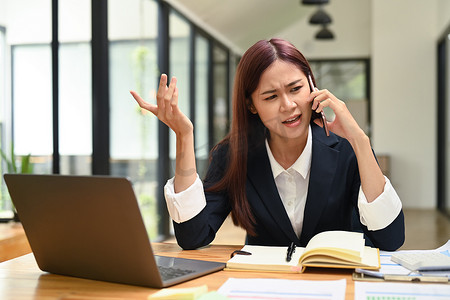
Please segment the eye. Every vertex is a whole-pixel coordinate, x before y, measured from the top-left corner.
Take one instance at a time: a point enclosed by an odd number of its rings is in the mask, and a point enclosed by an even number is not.
[[[276,98],[277,96],[278,95],[274,94],[268,97],[264,98],[264,100],[272,100]]]
[[[299,85],[300,86],[296,86],[291,89],[291,92],[296,92],[300,90],[303,86]]]

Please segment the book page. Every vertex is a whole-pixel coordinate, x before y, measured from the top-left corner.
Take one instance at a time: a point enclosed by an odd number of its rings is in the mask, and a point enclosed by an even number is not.
[[[325,249],[329,248],[342,249],[346,251],[349,255],[357,257],[362,257],[365,245],[363,234],[358,232],[338,231],[327,231],[318,234],[313,237],[309,242],[305,250],[305,256],[309,251],[313,251],[315,249]]]
[[[240,265],[243,268],[253,268],[251,267],[253,264],[254,268],[272,270],[280,270],[275,266],[297,267],[300,257],[303,252],[304,248],[298,247],[296,249],[292,256],[291,262],[286,262],[287,247],[263,246],[246,245],[240,250],[246,251],[252,253],[251,255],[236,255],[227,262],[227,267],[234,268],[239,268]]]
[[[365,246],[364,249],[364,253],[362,261],[362,265],[368,266],[371,267],[375,267],[379,268],[380,266],[380,258],[379,251],[377,248],[373,248],[368,246]]]
[[[379,253],[377,248],[372,248],[366,246],[364,251],[364,255],[360,261],[350,260],[346,260],[340,257],[337,253],[335,257],[331,256],[323,255],[314,255],[306,258],[303,261],[304,266],[327,267],[337,267],[335,268],[346,267],[360,268],[371,269],[378,269],[380,266]],[[339,256],[339,259],[335,258]]]

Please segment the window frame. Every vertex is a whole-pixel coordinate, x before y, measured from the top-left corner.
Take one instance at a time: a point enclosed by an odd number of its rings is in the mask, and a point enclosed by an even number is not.
[[[364,64],[365,72],[365,96],[367,100],[367,131],[368,129],[367,136],[371,137],[372,122],[371,113],[371,62],[370,58],[358,58],[354,58],[336,59],[309,59],[308,61],[315,64],[319,63],[336,63],[357,62],[361,62]],[[340,99],[345,102],[346,99]],[[313,72],[317,72],[315,69]]]
[[[92,35],[91,34],[92,93],[92,175],[111,175],[110,138],[110,115],[103,112],[110,110],[109,79],[109,50],[108,29],[108,0],[102,0],[91,1]],[[196,52],[195,37],[200,35],[208,41],[207,68],[208,106],[209,110],[212,106],[212,97],[214,93],[214,80],[213,71],[214,65],[212,53],[213,47],[219,47],[226,52],[226,79],[224,88],[226,92],[226,102],[230,102],[230,65],[231,50],[204,30],[199,27],[183,14],[166,2],[161,0],[154,0],[158,8],[158,28],[157,63],[160,72],[170,75],[169,60],[169,12],[173,11],[185,19],[190,27],[189,64],[189,71],[192,76],[192,80],[189,84],[189,110],[194,123],[195,121],[196,86],[195,67]],[[58,8],[59,0],[51,0],[52,38],[49,44],[44,44],[51,48],[52,62],[51,70],[52,94],[52,122],[53,138],[52,169],[53,174],[60,174],[59,131],[59,52],[60,44],[58,38],[59,13]],[[158,226],[159,239],[170,237],[170,218],[168,214],[164,197],[164,186],[169,176],[169,171],[171,167],[168,154],[169,146],[169,128],[160,122],[158,126],[158,176],[157,209],[160,219]],[[214,137],[208,132],[208,152],[212,148]],[[227,104],[226,116],[229,123],[230,115],[230,108]],[[11,73],[5,75],[13,78],[14,66],[11,65]],[[13,90],[10,97],[7,101],[11,101],[12,107],[14,99]],[[13,60],[12,51],[9,59]],[[2,145],[5,139],[2,134]],[[15,124],[13,119],[10,124]],[[15,128],[11,128],[12,134]],[[6,33],[6,28],[2,28]],[[207,119],[212,119],[209,115]],[[5,49],[7,45],[5,41]]]

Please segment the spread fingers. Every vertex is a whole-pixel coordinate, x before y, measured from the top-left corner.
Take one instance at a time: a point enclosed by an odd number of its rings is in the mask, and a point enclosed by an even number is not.
[[[156,106],[149,103],[144,100],[134,91],[130,91],[131,94],[141,108],[149,111],[156,115],[157,113],[157,108]]]

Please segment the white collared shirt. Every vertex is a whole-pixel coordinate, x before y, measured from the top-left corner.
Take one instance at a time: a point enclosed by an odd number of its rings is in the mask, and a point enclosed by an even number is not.
[[[303,152],[297,160],[288,170],[284,170],[275,160],[266,141],[267,150],[276,185],[294,230],[299,237],[301,233],[303,222],[303,217],[308,188],[312,153],[312,139],[311,128],[309,128],[307,144]],[[360,187],[358,198],[358,207],[360,215],[360,222],[370,230],[379,230],[384,228],[393,222],[398,215],[402,207],[401,202],[395,190],[386,176],[383,193],[373,201],[369,203]],[[179,193],[174,193],[174,177],[168,180],[164,188],[165,197],[169,213],[171,217],[175,222],[180,223],[187,221],[196,216],[206,205],[206,199],[202,182],[197,174],[197,180],[187,189]],[[292,182],[288,181],[292,178]]]
[[[284,169],[275,159],[273,155],[267,140],[265,142],[268,155],[274,179],[281,199],[296,235],[300,237],[303,225],[303,219],[309,183],[310,172],[312,152],[312,138],[311,127],[309,127],[307,142],[305,147],[302,153],[294,163],[288,169]]]

